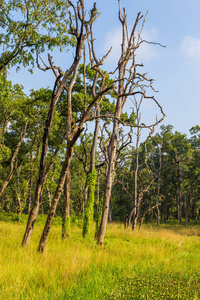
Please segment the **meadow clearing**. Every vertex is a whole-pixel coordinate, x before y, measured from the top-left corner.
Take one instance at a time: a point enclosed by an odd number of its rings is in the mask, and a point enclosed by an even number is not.
[[[88,299],[179,299],[200,299],[200,226],[191,226],[187,229],[179,225],[165,225],[155,226],[145,225],[139,230],[133,231],[129,229],[125,230],[122,224],[115,223],[109,224],[104,244],[102,247],[97,246],[93,238],[82,239],[81,228],[76,224],[72,224],[71,237],[63,242],[61,238],[61,227],[58,223],[53,225],[45,252],[41,254],[36,252],[43,225],[42,221],[36,223],[30,245],[25,249],[21,247],[21,242],[25,228],[25,222],[10,222],[0,221],[0,299]]]

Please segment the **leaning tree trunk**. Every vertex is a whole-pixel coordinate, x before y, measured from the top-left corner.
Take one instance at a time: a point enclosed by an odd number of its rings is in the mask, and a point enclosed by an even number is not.
[[[105,86],[105,77],[107,76],[101,73],[102,81],[101,88],[95,97],[81,116],[77,126],[74,124],[73,130],[70,126],[72,121],[68,120],[67,129],[67,134],[69,134],[69,129],[71,133],[68,136],[67,151],[65,161],[61,172],[56,191],[54,195],[47,219],[40,242],[38,248],[38,252],[43,252],[46,244],[53,219],[56,210],[57,204],[60,198],[65,179],[66,178],[67,170],[70,165],[74,149],[74,145],[84,129],[83,126],[88,119],[94,107],[106,93],[113,89],[113,82],[109,83]],[[92,24],[95,19],[91,14],[89,22],[85,22],[84,2],[79,0],[78,14],[75,7],[69,0],[69,4],[73,7],[75,13],[76,25],[77,26],[76,31],[72,25],[72,20],[70,20],[70,26],[71,32],[75,35],[77,39],[76,56],[75,60],[76,62],[76,66],[71,67],[72,78],[67,88],[68,97],[67,101],[68,117],[72,115],[71,103],[70,99],[71,95],[71,90],[75,82],[77,75],[78,67],[81,57],[81,53],[83,45],[89,34],[89,29],[88,24],[90,24],[90,31],[92,31]],[[78,25],[80,20],[80,32],[79,34]],[[82,17],[80,11],[80,7],[82,12]],[[93,38],[90,42],[93,43]],[[86,32],[84,33],[84,27]],[[96,3],[93,7],[95,8]],[[97,66],[94,67],[98,68]]]
[[[122,110],[123,97],[118,97],[117,102],[115,113],[115,118],[113,122],[113,131],[108,150],[108,158],[109,160],[108,165],[108,169],[106,177],[106,181],[105,185],[104,194],[103,205],[101,222],[98,235],[97,243],[98,245],[102,245],[104,239],[108,221],[109,209],[109,204],[111,197],[111,193],[113,177],[114,172],[115,168],[115,164],[117,145],[118,141],[119,121]],[[119,78],[121,79],[119,82],[119,94],[121,95],[123,92],[123,87],[124,67],[123,65],[120,69],[119,74],[120,72]]]
[[[22,205],[21,192],[20,183],[20,179],[21,165],[20,165],[17,171],[17,214],[20,215],[21,215],[22,211]]]
[[[27,213],[29,214],[31,210],[32,199],[32,195],[33,179],[33,175],[32,160],[32,150],[31,152],[31,158],[30,160],[31,164],[29,179],[29,194],[27,200]]]
[[[40,199],[44,182],[45,172],[45,162],[48,149],[48,143],[49,135],[52,123],[55,106],[58,99],[58,95],[55,96],[53,92],[52,97],[52,99],[48,114],[44,131],[43,140],[42,151],[40,161],[40,166],[38,178],[36,188],[34,199],[34,204],[30,213],[29,216],[25,232],[22,243],[22,246],[28,246],[32,233],[35,221],[37,217],[39,210]]]
[[[71,180],[70,163],[66,171],[66,177],[64,187],[64,197],[63,208],[62,225],[62,238],[65,239],[69,237],[70,235],[70,192]]]
[[[49,211],[47,219],[40,242],[38,248],[38,252],[43,252],[47,242],[48,236],[56,209],[59,200],[61,195],[62,190],[65,180],[67,172],[68,167],[69,168],[74,150],[74,146],[77,140],[80,136],[83,130],[84,130],[83,126],[91,112],[94,106],[102,96],[106,93],[112,88],[112,84],[100,91],[95,99],[88,107],[86,111],[83,115],[78,125],[72,130],[69,139],[68,137],[67,151],[65,160],[60,176],[55,194],[52,201],[52,204]]]
[[[63,207],[62,224],[62,238],[65,239],[70,236],[70,196],[71,178],[70,165],[70,161],[69,163],[66,170],[66,175],[64,193]],[[75,83],[75,81],[77,76],[78,68],[78,64],[75,69],[71,80],[67,89],[67,123],[66,127],[67,137],[67,147],[72,147],[72,151],[74,151],[74,144],[70,146],[71,143],[70,136],[72,129],[72,89]],[[69,157],[69,158],[71,162],[70,155]]]
[[[76,58],[71,68],[66,72],[64,77],[59,86],[57,92],[54,92],[58,82],[56,81],[53,93],[52,94],[52,98],[44,130],[42,149],[42,151],[40,161],[40,166],[38,178],[36,188],[33,207],[29,215],[25,233],[23,238],[22,245],[23,246],[28,246],[32,233],[35,221],[37,217],[39,211],[40,199],[44,183],[47,177],[48,172],[50,168],[47,168],[46,173],[45,170],[45,163],[48,149],[48,145],[49,135],[51,129],[53,118],[55,107],[57,103],[62,92],[66,82],[74,68],[76,68],[78,64],[79,60],[77,62]]]
[[[104,193],[103,207],[102,214],[101,222],[99,230],[97,244],[102,246],[104,239],[107,226],[109,209],[109,203],[111,196],[112,183],[113,175],[115,167],[115,162],[117,143],[119,124],[119,122],[116,118],[113,123],[113,131],[109,147],[109,154],[108,171],[107,173],[105,186]],[[121,112],[121,99],[118,99],[118,105],[116,111],[116,115],[118,119],[119,119]]]
[[[66,88],[66,83],[72,73],[73,75],[72,82],[74,79],[74,74],[76,74],[80,61],[83,44],[86,39],[88,35],[87,31],[84,35],[83,29],[83,25],[84,21],[82,18],[81,21],[82,25],[80,34],[78,34],[78,17],[76,14],[77,23],[76,21],[77,28],[73,29],[73,33],[71,32],[72,35],[75,35],[77,41],[76,50],[76,54],[73,62],[70,68],[66,71],[64,76],[62,80],[60,78],[62,77],[57,75],[54,88],[52,95],[52,101],[50,106],[43,137],[43,148],[40,163],[40,169],[36,188],[34,204],[28,219],[26,230],[24,236],[22,243],[22,246],[27,246],[31,237],[32,232],[34,224],[38,214],[39,208],[39,203],[42,190],[42,187],[44,183],[45,171],[45,161],[48,147],[48,143],[49,133],[51,128],[53,117],[54,110],[57,103],[64,88]],[[49,54],[49,59],[51,66],[52,64],[51,58]],[[70,3],[70,4],[75,10],[75,7]],[[71,31],[72,29],[72,24],[70,23]],[[82,8],[84,5],[82,2],[81,4]],[[58,82],[60,87],[57,88]],[[54,70],[55,72],[55,67]]]
[[[88,174],[87,175],[87,181],[86,181],[88,188],[88,195],[87,200],[84,217],[83,224],[83,231],[82,233],[83,237],[88,236],[90,235],[93,222],[94,210],[94,203],[95,191],[96,177],[97,179],[95,168],[95,157],[98,139],[98,135],[100,126],[100,118],[97,118],[96,121],[92,146],[90,153],[90,169]],[[98,103],[96,104],[97,108],[96,117],[99,117],[100,113],[100,108]],[[98,73],[96,73],[96,80],[98,77]],[[95,95],[92,96],[95,97]]]
[[[98,169],[97,178],[97,204],[96,221],[95,238],[96,239],[97,239],[100,225],[102,212],[102,206],[103,198],[101,197],[100,196],[99,184],[100,180],[100,168]]]
[[[23,134],[21,134],[21,136],[20,140],[17,145],[15,150],[11,159],[10,166],[10,172],[7,177],[3,184],[2,185],[0,189],[0,197],[1,197],[4,191],[11,180],[14,172],[17,168],[17,163],[16,158],[20,149],[22,143],[24,139],[26,134],[26,130],[28,122],[28,120],[27,120],[25,125]]]
[[[39,244],[38,248],[38,252],[43,252],[48,238],[49,232],[51,228],[52,222],[55,214],[56,208],[62,192],[64,183],[66,178],[67,173],[69,169],[71,161],[73,154],[74,149],[74,145],[69,145],[68,143],[68,147],[64,164],[63,165],[62,169],[58,183],[55,194],[53,198],[51,207],[50,207],[45,225]]]

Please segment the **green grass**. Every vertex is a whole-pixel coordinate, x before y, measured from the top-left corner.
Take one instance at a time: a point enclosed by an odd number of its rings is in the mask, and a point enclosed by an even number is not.
[[[42,255],[36,252],[43,226],[42,222],[36,223],[30,245],[26,250],[20,246],[25,228],[25,223],[10,222],[0,221],[0,299],[74,299],[90,299],[150,299],[154,300],[165,299],[200,299],[200,227],[192,226],[187,229],[176,225],[153,227],[144,226],[140,231],[124,230],[121,224],[110,224],[107,230],[105,242],[103,247],[98,247],[92,239],[83,239],[80,226],[72,226],[72,233],[70,239],[66,241],[61,241],[61,225],[53,225],[45,251]]]

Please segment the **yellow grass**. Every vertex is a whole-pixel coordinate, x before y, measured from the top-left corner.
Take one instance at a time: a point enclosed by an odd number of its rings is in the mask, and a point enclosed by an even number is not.
[[[113,285],[117,284],[117,278],[124,277],[133,277],[143,273],[144,274],[153,272],[157,274],[166,273],[192,274],[200,272],[200,228],[194,227],[186,229],[182,227],[162,226],[153,228],[145,226],[140,231],[124,230],[122,225],[118,224],[112,224],[108,226],[105,242],[103,247],[98,247],[93,240],[84,240],[81,236],[81,229],[77,227],[72,227],[72,234],[69,240],[63,242],[60,237],[61,231],[60,226],[53,226],[44,255],[36,252],[43,225],[36,224],[30,245],[25,250],[20,246],[23,235],[25,229],[25,225],[12,223],[0,222],[0,299],[67,299],[63,293],[71,288],[75,289],[81,281],[86,285],[92,282],[97,290],[95,292],[97,296],[90,299],[100,299],[101,292],[98,296],[98,289],[111,290]],[[73,299],[85,299],[77,297]]]

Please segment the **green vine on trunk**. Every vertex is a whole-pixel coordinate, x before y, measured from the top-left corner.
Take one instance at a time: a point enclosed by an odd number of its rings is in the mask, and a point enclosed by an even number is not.
[[[62,227],[62,238],[64,239],[68,238],[71,234],[71,218],[69,215],[67,218],[63,220]]]
[[[88,236],[91,234],[91,230],[93,222],[94,208],[94,197],[96,180],[97,176],[96,173],[96,169],[93,173],[89,173],[87,176],[87,180],[86,182],[88,186],[88,197],[85,212],[83,223],[83,231],[82,233],[83,237]]]
[[[101,221],[102,211],[103,205],[102,207],[103,201],[103,196],[102,196],[99,201],[98,206],[97,214],[96,219],[96,224],[95,237],[97,240],[100,225]]]

